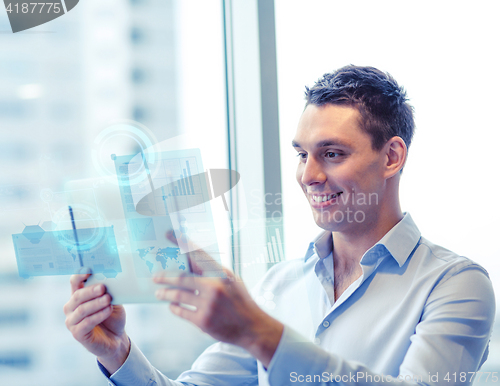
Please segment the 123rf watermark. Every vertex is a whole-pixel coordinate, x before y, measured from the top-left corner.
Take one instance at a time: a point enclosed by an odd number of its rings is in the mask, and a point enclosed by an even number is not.
[[[392,383],[410,382],[431,383],[442,382],[455,383],[460,382],[462,383],[482,380],[484,382],[498,383],[500,379],[497,372],[463,372],[429,373],[425,375],[403,375],[401,374],[397,376],[372,374],[365,372],[360,372],[344,374],[336,374],[325,372],[316,375],[306,374],[299,374],[296,372],[290,372],[290,382],[295,383],[338,382],[348,383],[367,382]]]

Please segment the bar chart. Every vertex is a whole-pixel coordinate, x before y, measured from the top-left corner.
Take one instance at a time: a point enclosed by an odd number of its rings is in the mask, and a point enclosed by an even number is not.
[[[285,264],[289,267],[279,279],[289,281],[294,281],[300,276],[301,272],[300,264],[296,264],[298,256],[294,253],[290,257],[284,244],[283,221],[274,221],[270,219],[258,219],[250,219],[239,234],[239,238],[237,244],[232,247],[239,259],[235,262],[235,269],[248,285],[252,286],[264,278],[268,271],[275,268],[274,266]],[[276,267],[275,274],[280,269]]]
[[[166,193],[168,197],[173,196],[192,196],[201,193],[199,189],[199,184],[195,184],[193,177],[193,174],[197,174],[196,159],[193,157],[186,158],[166,160],[163,163],[166,173],[171,176],[173,181],[175,181],[174,186]]]
[[[251,251],[247,257],[242,262],[242,266],[245,268],[252,265],[259,264],[275,264],[286,260],[284,253],[284,247],[281,227],[268,224],[266,227],[247,227],[246,229],[250,234],[255,231],[256,237],[249,236],[250,243],[243,243],[239,245],[244,248],[248,251]],[[259,239],[265,242],[262,243],[254,242]],[[264,232],[265,234],[265,239],[261,239]]]
[[[262,246],[262,253],[260,253],[256,260],[257,263],[278,263],[285,260],[283,249],[283,245],[281,236],[279,228],[275,228],[275,235],[270,235],[271,241],[268,241],[266,245]]]

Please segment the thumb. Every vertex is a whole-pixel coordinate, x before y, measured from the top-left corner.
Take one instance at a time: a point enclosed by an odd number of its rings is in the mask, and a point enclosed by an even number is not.
[[[170,241],[176,245],[178,245],[177,238],[176,240],[175,234],[173,230],[170,230],[166,232],[166,239]]]
[[[190,268],[193,273],[203,276],[216,277],[220,277],[224,278],[229,276],[224,268],[205,251],[193,243],[189,241],[190,248],[195,249],[186,253],[186,255],[190,264]],[[173,230],[169,230],[166,234],[166,238],[174,244],[178,245],[177,239]]]

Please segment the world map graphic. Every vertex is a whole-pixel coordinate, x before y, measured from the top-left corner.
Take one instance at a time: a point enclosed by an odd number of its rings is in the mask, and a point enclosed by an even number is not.
[[[179,256],[180,248],[169,247],[163,248],[151,246],[145,248],[137,249],[138,254],[141,260],[143,260],[148,268],[149,272],[152,273],[158,271],[162,269],[175,270],[187,270],[184,262],[179,260]]]

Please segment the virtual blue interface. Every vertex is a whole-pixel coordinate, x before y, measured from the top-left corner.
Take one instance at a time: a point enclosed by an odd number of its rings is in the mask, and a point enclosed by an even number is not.
[[[147,277],[160,269],[188,271],[188,263],[184,254],[193,249],[203,248],[210,250],[216,249],[216,235],[211,212],[209,195],[206,177],[201,162],[201,156],[198,149],[152,153],[146,155],[122,156],[113,157],[115,164],[121,198],[128,231],[131,249],[134,257],[134,265],[137,277]],[[174,230],[179,241],[184,237],[196,244],[195,248],[180,243],[180,249],[165,238],[165,233],[170,230]]]
[[[49,275],[67,275],[77,273],[81,267],[78,256],[79,251],[82,258],[83,266],[91,268],[93,273],[101,273],[110,278],[115,277],[121,271],[121,267],[113,227],[78,229],[79,245],[78,252],[74,239],[73,230],[45,231],[39,226],[28,226],[22,233],[12,235],[14,244],[19,274],[22,277]]]
[[[186,253],[202,248],[220,262],[210,202],[213,197],[209,183],[210,177],[215,182],[214,193],[221,197],[217,173],[212,170],[211,177],[203,168],[200,151],[196,149],[162,152],[142,152],[131,155],[110,155],[114,168],[112,176],[106,176],[106,182],[99,182],[95,179],[71,181],[67,190],[63,192],[54,192],[44,188],[40,197],[51,217],[39,219],[44,224],[26,226],[23,232],[12,235],[19,273],[23,277],[50,275],[67,275],[77,273],[81,268],[79,254],[84,268],[90,268],[94,274],[101,273],[108,279],[118,278],[124,266],[122,276],[131,270],[135,278],[150,278],[154,272],[165,270],[186,272],[189,268]],[[68,204],[75,210],[75,232],[68,217]],[[165,233],[174,230],[178,245],[168,240]],[[114,217],[110,219],[105,217],[109,207],[115,207]],[[79,239],[77,244],[74,231]]]

